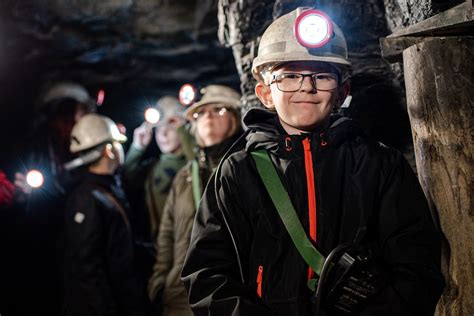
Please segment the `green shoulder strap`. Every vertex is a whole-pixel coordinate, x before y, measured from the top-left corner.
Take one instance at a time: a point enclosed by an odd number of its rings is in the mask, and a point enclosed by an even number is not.
[[[272,201],[278,212],[292,240],[298,251],[308,265],[312,268],[315,273],[319,276],[321,272],[325,258],[312,244],[303,228],[295,210],[287,193],[268,154],[265,150],[250,152],[257,166],[258,172]],[[315,290],[316,280],[311,280],[307,283],[311,290]]]
[[[202,195],[202,189],[201,182],[199,174],[199,167],[198,163],[195,158],[192,162],[192,168],[191,172],[192,178],[192,185],[193,197],[195,205],[195,208],[198,209],[199,205]]]

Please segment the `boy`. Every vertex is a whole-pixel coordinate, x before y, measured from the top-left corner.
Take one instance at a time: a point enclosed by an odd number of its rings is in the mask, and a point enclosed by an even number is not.
[[[72,130],[70,151],[80,156],[67,165],[72,166],[84,166],[88,171],[81,181],[67,197],[65,216],[64,315],[143,315],[144,292],[140,290],[134,264],[133,244],[129,218],[126,210],[128,204],[122,189],[115,176],[116,171],[124,162],[124,154],[122,145],[127,139],[111,119],[97,114],[87,114],[79,120]]]
[[[258,82],[254,92],[268,110],[252,109],[245,115],[244,122],[248,128],[245,150],[237,151],[224,160],[214,179],[214,185],[209,185],[203,197],[195,222],[191,243],[182,274],[194,315],[335,315],[349,313],[365,315],[431,315],[445,283],[439,271],[440,240],[432,222],[426,201],[417,180],[401,154],[379,143],[368,140],[351,120],[334,114],[348,94],[351,65],[347,58],[346,42],[340,29],[322,11],[300,8],[275,20],[263,34],[252,71]],[[268,186],[255,153],[268,157],[270,168],[276,171]],[[301,227],[303,241],[294,240],[295,226]],[[334,267],[328,278],[322,276],[328,271],[327,267]],[[304,254],[305,248],[314,249],[309,257]],[[284,214],[295,215],[295,220],[287,220]],[[342,269],[348,269],[345,275],[334,274]],[[320,288],[315,296],[316,280]],[[274,195],[276,187],[284,188]],[[318,303],[322,296],[322,308]],[[335,291],[331,298],[330,289]]]

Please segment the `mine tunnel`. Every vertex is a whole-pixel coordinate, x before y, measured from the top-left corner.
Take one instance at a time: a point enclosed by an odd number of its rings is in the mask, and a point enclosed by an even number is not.
[[[192,203],[189,226],[207,206],[212,214],[212,202],[200,197],[219,181],[222,161],[230,147],[206,162],[206,141],[196,136],[196,122],[206,117],[233,115],[233,126],[246,136],[253,126],[243,119],[250,111],[267,108],[256,91],[255,58],[264,53],[259,44],[265,31],[281,17],[310,10],[329,20],[329,43],[337,37],[339,28],[345,38],[347,54],[344,58],[351,67],[346,81],[339,72],[334,80],[347,82],[347,98],[330,114],[352,121],[365,137],[400,154],[418,183],[438,245],[434,255],[442,284],[439,295],[424,312],[437,315],[472,315],[474,311],[473,183],[472,178],[473,155],[472,128],[474,103],[473,30],[472,0],[460,1],[425,0],[421,1],[378,0],[362,1],[207,0],[201,1],[120,0],[96,1],[23,1],[0,0],[0,202],[0,315],[93,315],[93,309],[80,311],[64,303],[73,297],[76,303],[88,296],[81,292],[74,292],[65,280],[73,282],[77,273],[63,257],[69,248],[69,226],[64,223],[66,206],[77,207],[67,198],[73,189],[53,182],[68,166],[87,165],[92,152],[85,158],[79,140],[77,149],[73,149],[74,126],[85,111],[95,113],[93,118],[125,135],[112,140],[121,143],[126,167],[138,147],[140,154],[140,166],[168,157],[158,138],[159,123],[146,123],[145,113],[148,108],[158,108],[161,121],[178,114],[189,146],[179,153],[206,170],[183,161],[160,170],[142,169],[139,179],[128,179],[123,165],[110,173],[123,175],[124,179],[117,180],[124,191],[118,204],[105,193],[99,202],[121,214],[123,234],[129,234],[134,254],[137,291],[125,295],[126,281],[114,281],[108,269],[106,278],[120,290],[103,295],[119,302],[95,312],[99,315],[187,315],[192,311],[197,315],[266,315],[265,311],[278,310],[265,288],[266,267],[262,264],[254,271],[240,267],[241,280],[251,279],[251,308],[232,314],[232,308],[204,311],[204,301],[187,301],[183,286],[180,304],[186,305],[184,314],[173,313],[157,286],[163,279],[152,280],[160,261],[159,234],[166,226],[162,211],[170,200],[168,192],[179,192],[178,178],[182,176]],[[318,248],[317,234],[325,232],[315,218],[325,219],[325,193],[334,191],[320,188],[316,179],[315,216],[301,222],[305,228],[314,224],[314,235],[308,227],[307,237]],[[184,271],[172,276],[192,294],[193,274],[185,275],[193,257],[189,253]],[[144,303],[133,312],[121,307],[119,296],[140,298]],[[284,61],[267,71],[276,71],[271,84],[280,92],[289,93],[278,70]],[[276,224],[270,221],[261,225],[270,225],[270,238],[281,238],[288,233],[280,221]],[[40,171],[39,189],[18,184],[26,181],[32,168]],[[94,165],[102,154],[115,161],[118,153],[102,140]],[[308,81],[302,76],[300,87],[323,85],[323,79],[313,74]],[[90,218],[88,214],[76,209],[71,221],[78,225]],[[199,247],[198,237],[189,228],[186,237],[188,246]],[[325,315],[314,311],[301,305],[293,315]],[[421,302],[432,289],[420,287],[413,294]],[[164,99],[174,97],[178,110],[165,110]],[[229,221],[224,219],[234,246],[240,250]],[[314,170],[303,159],[304,166],[318,176],[318,157],[314,156]],[[191,87],[194,99],[186,103],[183,87]],[[298,150],[291,137],[285,140],[286,151]],[[318,130],[318,144],[326,147],[325,130]],[[298,197],[308,198],[308,208],[311,212],[310,185]],[[299,45],[305,46],[292,25],[282,33],[298,36]],[[47,156],[33,161],[30,154],[36,149]],[[146,126],[149,140],[137,147],[139,130],[143,141]],[[71,94],[59,101],[54,97],[67,90]],[[331,187],[339,172],[321,186]],[[55,158],[50,157],[55,146],[63,146]],[[322,307],[329,315],[340,315],[326,305]],[[153,215],[149,208],[157,203],[160,211]],[[200,171],[201,185],[191,184]],[[316,54],[320,46],[313,45],[308,54]],[[247,197],[232,197],[238,205]],[[232,130],[232,141],[238,144],[236,131]],[[293,314],[282,308],[278,315]],[[400,315],[408,315],[410,310],[400,310]],[[212,101],[212,93],[223,96]],[[164,123],[174,126],[176,118]],[[373,201],[374,209],[379,207],[379,201]],[[397,213],[387,221],[399,219]],[[393,233],[404,231],[401,225]],[[111,244],[119,239],[110,236]],[[91,265],[89,272],[100,268]],[[173,238],[179,238],[176,228]]]

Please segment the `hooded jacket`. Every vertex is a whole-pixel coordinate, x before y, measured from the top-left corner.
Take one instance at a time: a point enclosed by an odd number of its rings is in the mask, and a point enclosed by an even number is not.
[[[260,109],[252,109],[243,120],[249,129],[245,148],[227,157],[205,191],[195,222],[190,246],[182,273],[183,280],[188,290],[189,301],[196,315],[312,315],[310,299],[311,293],[307,286],[308,266],[298,252],[282,222],[258,174],[250,151],[264,149],[268,152],[304,228],[318,250],[325,256],[341,243],[357,243],[368,245],[378,256],[389,277],[389,283],[361,314],[366,315],[432,315],[445,283],[439,271],[440,238],[435,229],[425,198],[417,180],[402,154],[377,142],[367,140],[359,128],[348,118],[333,116],[330,128],[323,133],[315,132],[299,135],[286,135],[275,113]]]
[[[158,253],[148,287],[150,300],[161,300],[164,306],[165,315],[192,315],[187,298],[186,290],[180,278],[182,268],[189,243],[197,206],[194,201],[193,190],[192,161],[189,161],[178,173],[173,181],[172,186],[164,207],[157,243]],[[211,175],[217,167],[220,160],[239,135],[235,135],[215,145],[199,149],[196,158],[199,168],[199,179],[201,190],[205,187]]]

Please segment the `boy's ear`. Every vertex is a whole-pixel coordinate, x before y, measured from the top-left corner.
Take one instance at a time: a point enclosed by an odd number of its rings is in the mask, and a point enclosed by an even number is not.
[[[255,87],[255,93],[258,98],[263,104],[266,108],[270,109],[274,109],[275,107],[272,97],[271,92],[270,86],[268,86],[261,82],[258,82]]]
[[[103,155],[107,157],[112,160],[115,158],[115,154],[114,153],[112,144],[107,144],[104,148],[104,150]]]
[[[343,85],[338,88],[336,97],[334,105],[334,110],[337,111],[343,103],[346,98],[350,93],[350,85],[349,81],[346,81]]]

